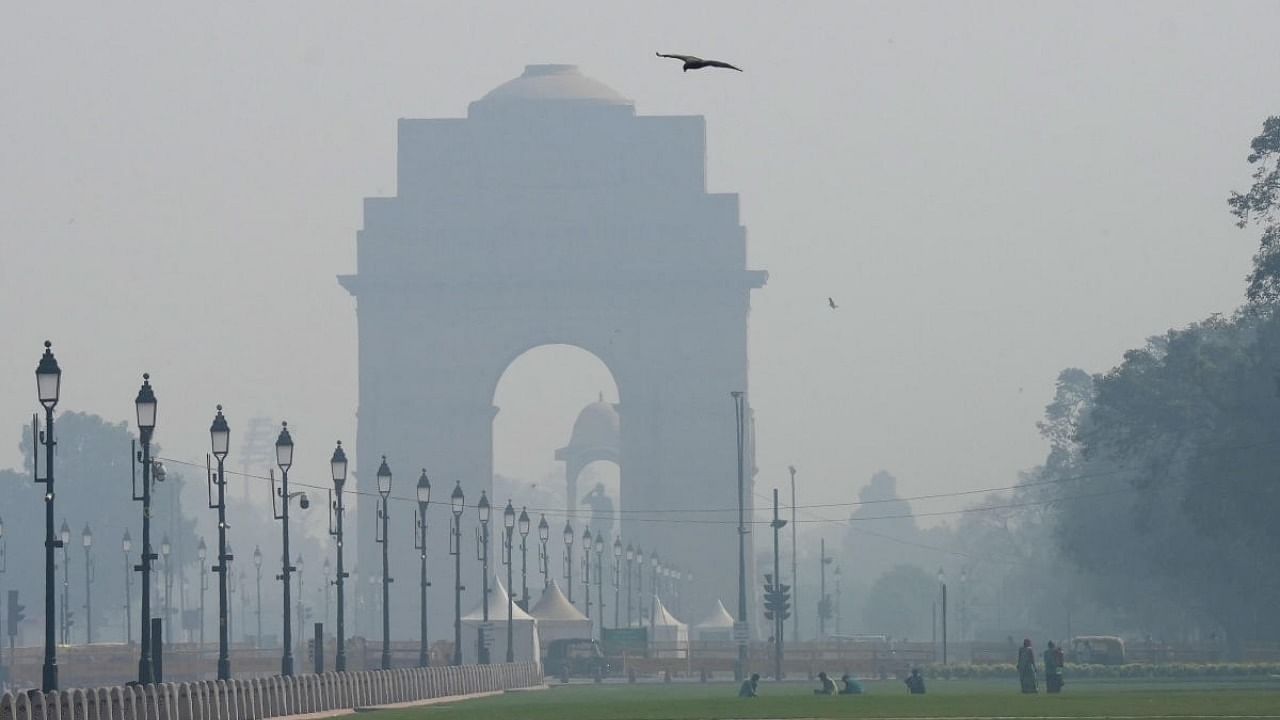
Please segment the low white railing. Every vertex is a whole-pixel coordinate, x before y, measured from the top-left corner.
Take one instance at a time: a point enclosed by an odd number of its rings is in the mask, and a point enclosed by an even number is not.
[[[536,663],[410,668],[361,672],[330,673],[211,681],[120,686],[105,688],[7,693],[0,697],[0,720],[255,720],[425,700],[543,685],[542,668]]]

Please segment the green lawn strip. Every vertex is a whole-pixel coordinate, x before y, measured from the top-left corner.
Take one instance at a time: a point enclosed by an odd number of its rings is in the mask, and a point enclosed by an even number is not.
[[[1070,717],[1167,717],[1280,716],[1280,683],[1188,683],[1184,686],[1144,683],[1078,683],[1062,695],[1021,695],[1014,683],[994,681],[933,681],[926,696],[909,696],[897,682],[866,682],[868,695],[825,697],[812,695],[810,684],[761,684],[761,698],[737,699],[735,686],[724,684],[575,685],[538,692],[524,692],[412,710],[378,712],[379,720],[689,720],[817,718]]]

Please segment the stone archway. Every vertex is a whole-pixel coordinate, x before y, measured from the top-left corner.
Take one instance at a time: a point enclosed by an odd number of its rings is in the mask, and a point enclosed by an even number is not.
[[[418,467],[426,467],[442,500],[459,480],[471,505],[492,482],[493,391],[509,363],[530,348],[550,344],[575,345],[597,356],[612,371],[620,393],[618,461],[622,475],[622,503],[631,511],[655,511],[645,522],[623,520],[623,536],[680,562],[697,576],[693,608],[711,607],[715,599],[737,597],[737,533],[730,525],[664,524],[657,511],[673,507],[727,508],[736,504],[736,445],[731,391],[747,389],[747,324],[751,290],[764,286],[767,274],[746,267],[746,230],[739,224],[737,195],[706,192],[705,121],[701,116],[638,116],[633,103],[570,66],[537,64],[470,105],[467,118],[399,120],[397,196],[366,199],[363,229],[358,233],[358,272],[339,279],[357,300],[360,370],[356,489],[372,493],[377,462],[384,452],[397,472],[395,495],[407,496]],[[446,541],[447,507],[429,511],[430,572],[442,580],[453,577]],[[376,566],[372,502],[361,503],[357,526],[360,568]],[[441,594],[432,607],[432,636],[443,637],[451,627],[451,606]],[[393,609],[398,623],[411,623],[417,608],[407,591]],[[479,571],[466,561],[467,607],[478,601]],[[413,567],[408,541],[393,546],[397,567]],[[407,528],[412,511],[392,505],[393,522]],[[463,520],[468,537],[476,520],[470,509]]]

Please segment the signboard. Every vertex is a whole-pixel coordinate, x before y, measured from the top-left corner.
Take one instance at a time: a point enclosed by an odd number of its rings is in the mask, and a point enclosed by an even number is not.
[[[482,646],[488,649],[492,649],[494,642],[493,623],[483,623],[479,625],[479,632]]]
[[[733,628],[733,641],[739,643],[748,643],[750,638],[748,623],[743,621],[735,621]]]
[[[625,655],[636,656],[646,655],[648,642],[648,629],[643,627],[637,628],[603,628],[602,633],[602,649],[606,656],[613,657]]]

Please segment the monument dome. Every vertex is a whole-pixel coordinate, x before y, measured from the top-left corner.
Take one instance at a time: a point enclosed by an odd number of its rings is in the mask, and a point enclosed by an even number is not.
[[[601,106],[633,106],[633,102],[598,80],[583,75],[575,65],[559,64],[526,65],[523,74],[496,87],[470,106],[473,113],[476,109],[489,110],[533,103],[554,103],[596,107]]]
[[[586,406],[579,414],[574,423],[569,444],[569,448],[617,448],[619,440],[619,416],[614,405],[603,400],[602,393],[599,400]]]

